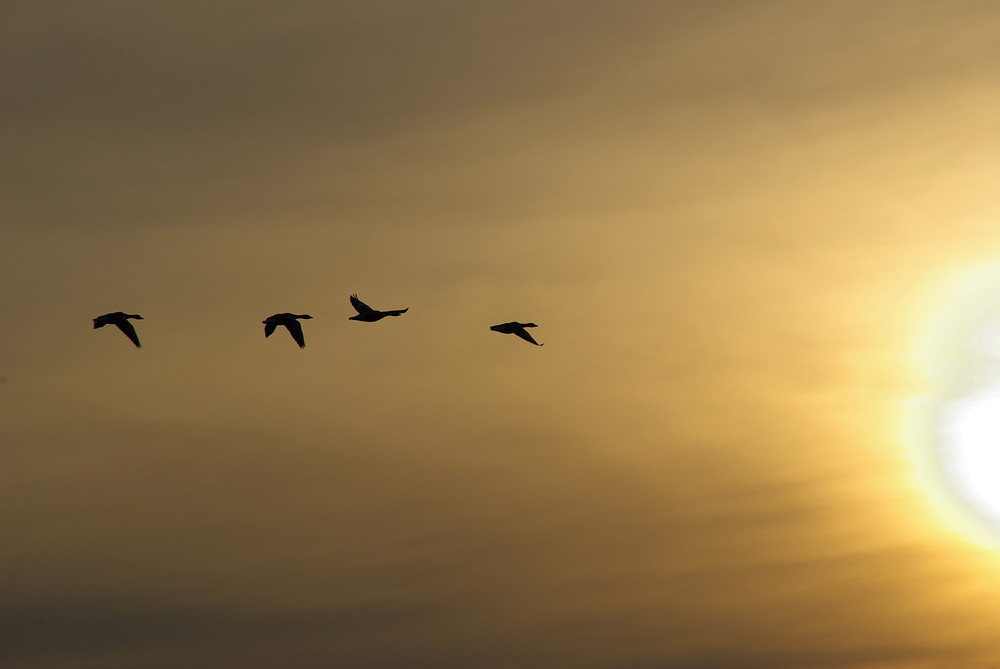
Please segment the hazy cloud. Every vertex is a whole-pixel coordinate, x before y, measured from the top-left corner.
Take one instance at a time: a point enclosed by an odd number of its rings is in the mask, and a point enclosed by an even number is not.
[[[996,654],[997,563],[940,514],[914,475],[916,449],[905,438],[906,402],[929,388],[913,354],[943,281],[973,264],[996,261],[995,205],[997,11],[985,3],[845,2],[822,7],[794,2],[385,2],[52,2],[12,3],[0,33],[5,52],[0,276],[9,323],[0,333],[0,526],[5,527],[0,652],[11,667],[391,667],[980,669]],[[261,319],[283,310],[310,314],[307,350],[262,336]],[[116,309],[143,314],[141,352],[117,333],[91,330],[90,318]],[[348,321],[355,291],[374,304],[409,306],[406,317],[368,325]],[[489,324],[536,321],[542,350],[489,333]]]

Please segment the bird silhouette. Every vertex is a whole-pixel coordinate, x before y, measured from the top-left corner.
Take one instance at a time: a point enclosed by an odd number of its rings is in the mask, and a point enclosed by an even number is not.
[[[265,337],[269,337],[279,325],[285,327],[300,348],[305,348],[304,334],[301,325],[297,319],[312,319],[311,315],[300,315],[289,313],[281,313],[270,316],[263,321]]]
[[[534,327],[538,327],[535,323],[529,323],[510,322],[496,325],[490,327],[490,330],[501,333],[508,334],[513,334],[537,346],[542,346],[545,344],[540,344],[527,332],[525,328]]]
[[[408,308],[393,310],[381,311],[373,309],[361,301],[355,293],[350,298],[351,303],[358,313],[357,315],[349,317],[349,320],[353,320],[365,322],[375,322],[387,316],[398,316],[408,311]]]
[[[110,324],[115,326],[120,329],[137,348],[141,348],[141,344],[138,337],[135,329],[128,319],[136,319],[143,320],[143,316],[136,314],[127,314],[123,312],[112,312],[93,319],[93,325],[94,329],[98,329]]]

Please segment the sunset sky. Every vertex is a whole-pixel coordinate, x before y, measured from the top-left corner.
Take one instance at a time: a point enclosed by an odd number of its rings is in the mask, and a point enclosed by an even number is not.
[[[1000,521],[969,502],[1000,488],[1000,426],[989,422],[1000,413],[1000,4],[985,1],[623,0],[117,0],[11,0],[2,4],[0,258],[4,326],[0,331],[0,664],[6,669],[321,669],[993,669],[1000,666]],[[309,314],[302,351],[283,330],[265,340],[261,320],[284,311]],[[141,351],[112,327],[94,331],[90,319],[117,310],[140,314]],[[410,308],[378,323],[349,322],[353,292],[376,308]],[[533,321],[542,349],[487,328],[510,320]],[[985,466],[958,448],[978,438]],[[963,475],[986,481],[978,492],[962,486]]]

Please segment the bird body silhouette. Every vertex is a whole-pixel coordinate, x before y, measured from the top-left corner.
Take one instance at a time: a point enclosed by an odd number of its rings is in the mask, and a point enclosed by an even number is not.
[[[365,322],[375,322],[387,316],[398,316],[408,311],[408,308],[393,310],[381,311],[373,309],[361,301],[355,293],[350,298],[351,303],[358,313],[357,315],[349,317],[349,320],[353,320]]]
[[[305,314],[300,315],[289,313],[279,313],[268,317],[263,321],[265,337],[269,337],[279,325],[285,327],[300,348],[305,348],[305,344],[303,331],[298,319],[311,319],[313,316]]]
[[[534,327],[538,327],[535,323],[529,323],[509,322],[496,325],[490,327],[490,330],[501,333],[508,334],[513,334],[537,346],[542,346],[545,344],[538,344],[525,328]]]
[[[136,319],[143,320],[143,316],[136,314],[127,314],[123,312],[112,312],[93,319],[93,325],[94,329],[98,329],[108,325],[114,325],[124,333],[128,338],[137,348],[141,348],[141,344],[138,337],[135,329],[128,319]]]

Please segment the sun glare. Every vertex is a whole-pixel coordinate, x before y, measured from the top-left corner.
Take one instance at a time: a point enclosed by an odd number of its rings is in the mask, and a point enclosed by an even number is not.
[[[931,387],[927,396],[914,403],[913,423],[918,467],[923,470],[924,487],[950,522],[979,542],[1000,548],[1000,264],[993,264],[970,271],[943,291],[934,319],[921,346],[921,362]]]
[[[1000,527],[1000,387],[990,391],[953,401],[942,407],[939,418],[941,443],[939,447],[944,474],[955,487],[957,493],[974,507],[977,512],[985,514]]]

